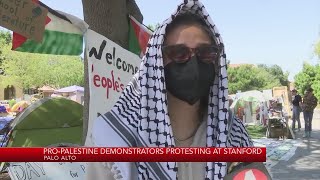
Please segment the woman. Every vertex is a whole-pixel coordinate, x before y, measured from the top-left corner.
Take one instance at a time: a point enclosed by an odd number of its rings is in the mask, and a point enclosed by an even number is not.
[[[318,103],[318,101],[316,97],[315,97],[313,93],[313,89],[312,88],[308,88],[303,98],[303,100],[302,107],[305,124],[305,132],[303,137],[306,138],[311,138],[312,124],[312,122],[314,110],[316,107]]]
[[[253,146],[251,141],[244,127],[240,121],[229,117],[228,108],[228,89],[226,59],[221,38],[216,28],[204,7],[199,1],[188,0],[182,3],[174,14],[155,30],[149,41],[148,47],[139,72],[128,85],[111,111],[101,116],[95,121],[92,133],[86,145],[90,146],[113,147],[174,147],[178,146],[239,147]],[[154,163],[150,162],[122,163],[89,163],[87,179],[177,179],[221,179],[226,175],[228,167],[226,162],[190,163],[160,162]]]

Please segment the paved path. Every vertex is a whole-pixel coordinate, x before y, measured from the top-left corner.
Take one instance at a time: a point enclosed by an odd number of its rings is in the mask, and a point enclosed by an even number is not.
[[[312,134],[310,139],[302,139],[304,130],[302,128],[300,132],[296,132],[296,139],[300,139],[304,142],[300,145],[299,145],[294,156],[290,160],[286,161],[281,161],[271,169],[272,176],[274,180],[320,180],[320,109],[317,109],[314,114],[312,125],[313,129]],[[302,126],[304,129],[304,123],[302,113],[301,114],[301,120]]]

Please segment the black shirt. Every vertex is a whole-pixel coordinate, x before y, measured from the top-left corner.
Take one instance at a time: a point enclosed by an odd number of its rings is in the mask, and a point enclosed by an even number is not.
[[[300,95],[296,95],[293,100],[292,103],[294,106],[299,106],[299,102],[303,101],[302,100],[302,97]]]

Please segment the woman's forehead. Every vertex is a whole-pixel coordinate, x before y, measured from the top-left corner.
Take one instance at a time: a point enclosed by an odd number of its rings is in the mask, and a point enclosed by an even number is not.
[[[181,25],[177,26],[169,31],[166,35],[165,41],[165,45],[184,44],[188,46],[193,48],[196,47],[201,44],[211,44],[213,43],[212,36],[209,35],[202,26],[197,24],[192,24],[194,25]]]

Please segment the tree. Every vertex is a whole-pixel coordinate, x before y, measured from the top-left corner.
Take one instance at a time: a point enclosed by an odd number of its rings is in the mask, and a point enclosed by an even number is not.
[[[143,17],[135,1],[133,0],[82,0],[83,6],[84,15],[84,19],[89,25],[91,29],[100,34],[115,42],[121,46],[127,49],[128,45],[128,24],[129,20],[127,15],[130,14],[136,19],[142,23]],[[85,95],[84,102],[85,100],[84,109],[84,114],[83,137],[86,137],[88,125],[89,113],[89,103],[90,99],[89,90],[89,85],[87,61],[85,56],[84,67],[85,77]]]
[[[320,66],[319,64],[315,66],[316,76],[315,74],[314,80],[312,84],[312,88],[314,89],[314,93],[316,97],[320,100]]]
[[[320,92],[319,84],[320,82],[320,69],[319,65],[316,65],[314,66],[306,62],[304,62],[302,71],[300,72],[294,77],[295,81],[295,86],[301,95],[302,94],[303,94],[307,88],[312,87],[314,88],[315,94],[319,94]],[[318,96],[319,97],[320,99],[320,96]]]
[[[244,91],[255,90],[259,90],[270,89],[277,86],[281,86],[281,81],[280,77],[283,78],[279,72],[282,72],[281,67],[279,71],[278,67],[269,68],[268,66],[264,65],[259,65],[258,67],[253,65],[243,65],[238,67],[232,68],[228,67],[229,87],[229,93],[232,94],[236,93],[239,90]],[[275,76],[279,74],[279,76]],[[274,72],[271,71],[276,71]]]
[[[6,44],[10,44],[12,40],[12,39],[11,35],[9,31],[1,31],[0,29],[0,41],[1,45]]]
[[[157,25],[150,25],[146,26],[152,31],[156,31],[154,30],[160,26],[160,23],[155,24]]]
[[[1,31],[0,32],[0,67],[2,63],[5,59],[5,57],[3,53],[3,48],[9,45],[12,40],[11,35],[9,32]],[[0,68],[0,75],[3,75],[4,71],[4,69]]]
[[[0,69],[2,69],[1,81],[0,82],[2,86],[14,85],[19,86],[22,88],[28,88],[37,87],[45,85],[49,85],[57,88],[62,87],[73,85],[77,85],[84,86],[83,77],[83,63],[79,56],[62,56],[50,55],[27,53],[17,52],[11,50],[11,35],[9,34],[10,38],[2,36],[0,31],[0,42],[5,41],[0,48],[1,56],[2,61],[0,65]]]
[[[288,78],[289,74],[290,73],[286,72],[284,73],[281,67],[277,65],[268,66],[264,64],[259,64],[258,67],[263,69],[267,71],[272,76],[273,76],[274,79],[279,80],[281,85],[284,86],[288,86],[289,84]]]

